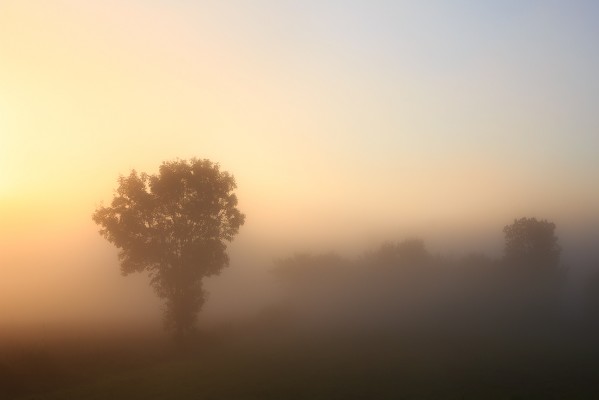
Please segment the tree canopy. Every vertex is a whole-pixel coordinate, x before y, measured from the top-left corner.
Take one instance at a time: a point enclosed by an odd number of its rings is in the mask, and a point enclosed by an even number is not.
[[[421,266],[425,265],[430,262],[432,257],[427,250],[423,240],[418,238],[409,238],[399,242],[384,242],[376,251],[366,253],[364,258],[367,263],[385,267],[408,267],[406,268]]]
[[[556,227],[554,223],[544,220],[538,220],[535,218],[522,218],[514,220],[513,224],[505,226],[503,230],[505,237],[505,247],[504,257],[505,261],[511,264],[522,266],[535,267],[556,268],[559,263],[561,249],[557,243],[558,239],[554,232]]]
[[[234,177],[209,160],[194,158],[190,160],[179,160],[161,163],[158,174],[150,175],[133,171],[127,176],[119,176],[117,189],[110,206],[101,206],[93,213],[93,220],[101,227],[100,234],[119,249],[119,257],[122,275],[145,271],[149,272],[151,284],[158,296],[166,300],[165,323],[167,328],[181,334],[192,329],[205,297],[202,287],[202,278],[219,273],[229,262],[226,243],[231,241],[246,218],[237,208],[238,201],[233,189],[237,189]]]

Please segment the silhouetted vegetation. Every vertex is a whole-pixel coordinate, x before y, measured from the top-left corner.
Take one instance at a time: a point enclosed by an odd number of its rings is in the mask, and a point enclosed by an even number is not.
[[[504,258],[507,263],[525,268],[553,269],[558,268],[561,251],[561,249],[557,243],[558,239],[554,234],[555,228],[555,224],[544,220],[539,221],[535,218],[523,218],[515,220],[513,224],[504,227],[505,239],[505,254]]]
[[[246,217],[237,209],[237,198],[233,191],[236,187],[234,178],[209,160],[193,159],[189,161],[181,160],[162,163],[158,175],[138,174],[134,169],[128,177],[119,177],[119,186],[110,206],[97,208],[93,216],[94,221],[102,227],[100,233],[120,250],[119,255],[122,273],[126,275],[134,272],[149,271],[152,286],[158,295],[166,300],[165,325],[179,336],[189,332],[195,324],[197,313],[204,302],[204,292],[202,288],[202,278],[219,273],[229,262],[225,242],[231,241]]]
[[[432,257],[426,249],[423,239],[410,238],[398,243],[387,242],[382,244],[376,251],[366,252],[362,261],[369,264],[380,267],[407,268],[416,267],[420,267],[429,263],[432,261]]]
[[[532,334],[559,326],[563,291],[566,280],[565,270],[558,268],[559,254],[554,223],[524,218],[505,228],[505,255],[495,260],[481,253],[470,253],[456,260],[451,258],[430,254],[422,240],[413,238],[396,243],[388,242],[354,260],[347,260],[332,254],[294,256],[277,262],[273,273],[296,285],[287,284],[290,310],[304,317],[303,321],[313,329],[332,330],[391,330],[413,329],[423,332],[451,332],[456,335],[507,335]]]

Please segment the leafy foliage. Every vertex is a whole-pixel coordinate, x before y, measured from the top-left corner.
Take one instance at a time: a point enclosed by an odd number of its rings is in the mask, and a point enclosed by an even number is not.
[[[423,240],[416,238],[409,238],[397,243],[389,242],[385,242],[376,251],[366,253],[364,259],[365,263],[383,267],[390,267],[394,268],[401,267],[411,267],[422,266],[430,262],[432,258],[426,248]]]
[[[167,327],[181,333],[192,328],[197,314],[204,301],[204,294],[201,284],[201,278],[219,273],[229,263],[226,242],[231,241],[246,217],[237,209],[238,200],[233,192],[237,185],[232,175],[219,169],[219,165],[207,160],[194,159],[163,162],[157,175],[139,174],[134,170],[127,176],[121,176],[118,181],[119,185],[110,206],[97,208],[92,219],[101,227],[100,234],[117,247],[123,276],[134,272],[149,271],[151,284],[158,296],[166,300],[165,322]]]
[[[505,226],[503,230],[505,235],[505,261],[510,264],[529,267],[556,268],[559,262],[561,249],[557,243],[558,238],[555,234],[555,224],[544,220],[538,220],[535,218],[522,218],[514,220],[513,224]]]

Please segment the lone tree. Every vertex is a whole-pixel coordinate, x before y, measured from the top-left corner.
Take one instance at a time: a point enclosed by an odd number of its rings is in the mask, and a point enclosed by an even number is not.
[[[503,230],[505,235],[505,251],[504,258],[507,263],[521,266],[546,268],[553,269],[558,267],[560,257],[561,249],[557,242],[558,238],[555,234],[555,224],[544,220],[538,220],[535,218],[521,218],[514,220],[513,224],[505,226]]]
[[[237,197],[233,192],[236,187],[234,177],[209,160],[194,159],[163,162],[157,175],[139,174],[134,170],[127,176],[120,176],[118,180],[119,186],[109,207],[98,207],[92,218],[101,228],[99,233],[120,250],[119,257],[122,275],[148,270],[151,285],[159,297],[165,299],[165,327],[180,336],[192,330],[205,297],[202,285],[202,278],[219,273],[229,262],[226,242],[230,242],[246,218],[237,208]]]

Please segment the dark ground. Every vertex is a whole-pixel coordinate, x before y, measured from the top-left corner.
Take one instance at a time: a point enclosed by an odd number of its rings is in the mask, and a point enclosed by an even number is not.
[[[535,329],[532,336],[525,331],[491,335],[482,335],[447,329],[407,329],[401,328],[347,332],[339,331],[317,332],[272,321],[258,325],[214,330],[200,334],[179,346],[166,339],[114,338],[110,341],[73,343],[51,346],[33,346],[4,352],[0,368],[0,398],[12,399],[295,399],[594,399],[599,397],[599,346],[589,346],[597,336],[583,329],[558,329],[539,335]]]

